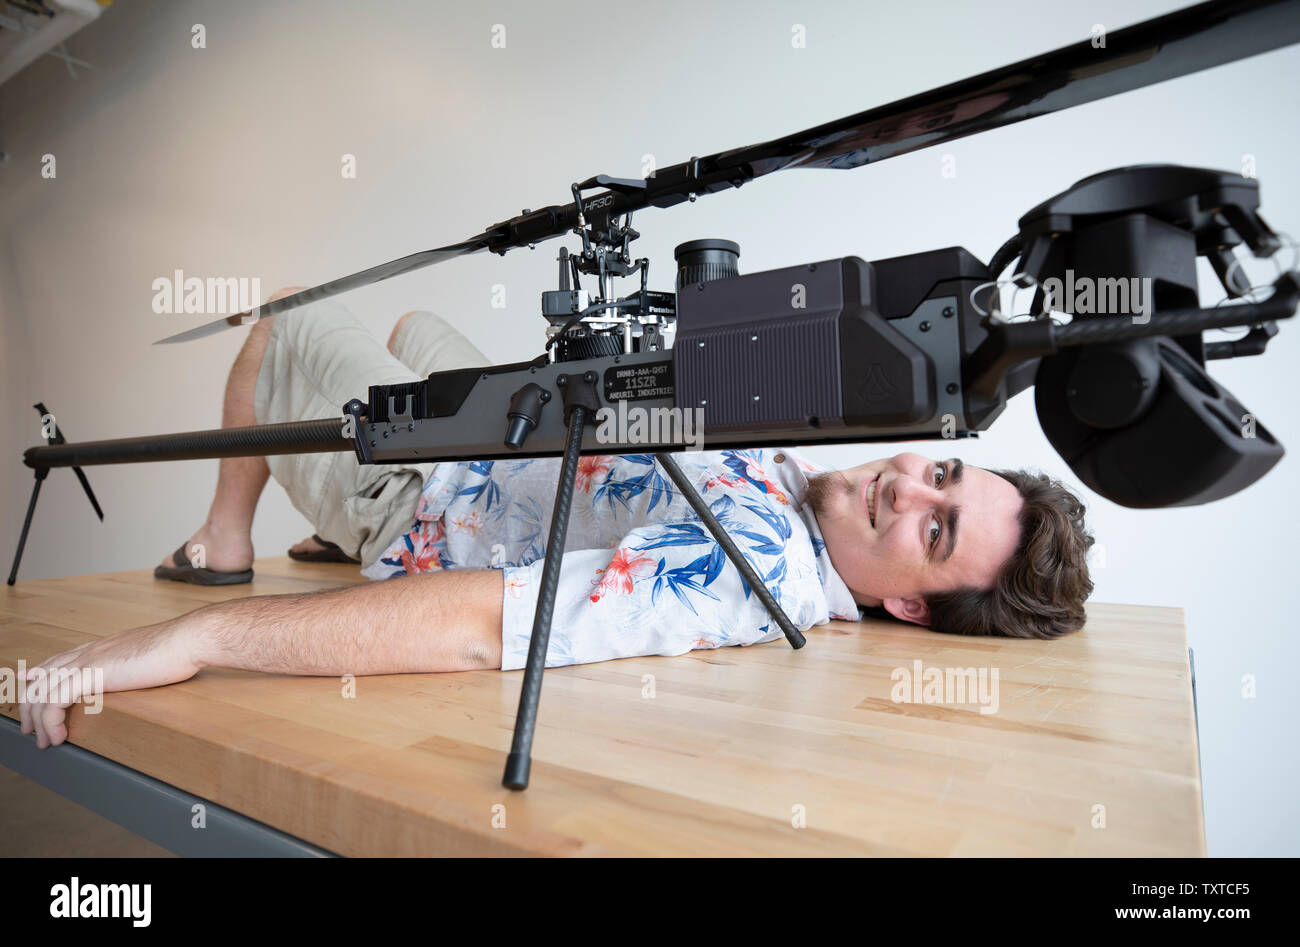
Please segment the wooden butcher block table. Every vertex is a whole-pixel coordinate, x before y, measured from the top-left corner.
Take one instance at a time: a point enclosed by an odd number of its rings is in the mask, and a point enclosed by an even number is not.
[[[514,793],[500,785],[524,672],[484,671],[357,678],[351,697],[346,680],[206,669],[184,684],[104,695],[102,713],[70,712],[70,744],[40,752],[82,758],[187,801],[192,796],[315,850],[342,855],[1204,855],[1204,837],[1192,679],[1181,609],[1090,603],[1087,628],[1055,641],[960,638],[890,622],[834,623],[809,630],[805,649],[795,652],[783,641],[548,670],[545,674],[529,789]],[[31,581],[5,588],[0,604],[0,666],[29,665],[91,638],[160,621],[210,602],[257,594],[296,592],[366,582],[354,565],[301,563],[279,557],[257,559],[253,584],[218,589],[155,580],[149,570]],[[985,704],[921,685],[947,668],[984,670]],[[68,769],[83,798],[117,777],[82,775]],[[4,762],[19,771],[47,760],[23,745]],[[0,713],[18,718],[12,701]]]

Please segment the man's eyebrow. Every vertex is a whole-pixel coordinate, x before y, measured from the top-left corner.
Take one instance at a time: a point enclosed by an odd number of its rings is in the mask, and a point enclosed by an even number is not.
[[[945,563],[949,560],[953,553],[956,541],[959,519],[960,507],[954,505],[949,511],[947,519],[947,541],[945,551],[940,561]]]
[[[947,562],[953,554],[957,537],[960,510],[960,506],[953,506],[949,511],[947,519],[947,541],[945,551],[940,561]],[[947,484],[952,485],[960,483],[964,469],[964,464],[960,458],[953,458],[949,461],[952,465],[951,471]]]

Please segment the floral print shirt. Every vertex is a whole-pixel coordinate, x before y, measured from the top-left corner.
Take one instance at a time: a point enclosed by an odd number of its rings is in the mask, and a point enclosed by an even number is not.
[[[545,665],[552,667],[645,655],[679,655],[693,649],[768,642],[785,636],[652,454],[584,456],[580,458]],[[526,661],[561,460],[554,458],[438,463],[422,492],[414,526],[361,572],[374,580],[443,569],[496,568],[504,570],[502,670],[520,669]],[[673,457],[796,626],[803,630],[831,619],[860,620],[860,610],[846,584],[834,570],[812,510],[803,504],[810,475],[825,471],[790,449],[681,452]]]

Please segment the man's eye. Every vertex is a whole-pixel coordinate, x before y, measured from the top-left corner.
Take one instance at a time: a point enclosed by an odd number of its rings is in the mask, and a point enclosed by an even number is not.
[[[946,471],[944,467],[938,466],[935,471],[935,480],[936,478],[935,486],[938,487],[942,485],[946,478]]]
[[[930,546],[933,547],[938,541],[941,531],[941,525],[937,519],[932,519],[931,521],[929,533],[930,541]]]

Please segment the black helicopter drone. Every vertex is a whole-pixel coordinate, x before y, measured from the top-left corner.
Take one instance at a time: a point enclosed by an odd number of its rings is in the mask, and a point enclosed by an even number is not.
[[[682,441],[596,442],[593,419],[620,403],[649,410],[707,408],[702,439],[706,448],[923,439],[972,435],[990,427],[1012,396],[1033,385],[1038,418],[1050,442],[1089,489],[1130,508],[1209,503],[1250,486],[1279,462],[1284,448],[1205,368],[1210,360],[1259,355],[1300,302],[1300,273],[1282,271],[1263,300],[1246,285],[1232,249],[1244,243],[1254,257],[1274,257],[1283,243],[1260,217],[1258,181],[1232,173],[1168,165],[1119,168],[1092,176],[1031,209],[987,265],[959,246],[869,262],[850,255],[741,276],[738,244],[717,238],[677,246],[675,291],[655,291],[648,284],[649,260],[629,254],[633,211],[670,207],[789,168],[850,169],[1300,42],[1300,0],[1213,0],[1111,33],[1103,49],[1086,41],[772,141],[691,159],[639,180],[598,175],[571,185],[572,203],[523,212],[459,243],[406,256],[162,340],[184,342],[484,249],[500,254],[571,233],[581,237],[581,251],[559,250],[559,287],[541,293],[549,342],[534,361],[435,373],[418,382],[372,386],[330,419],[69,444],[60,431],[23,454],[36,479],[8,582],[14,583],[42,482],[52,467],[73,467],[102,519],[82,465],[351,450],[361,464],[557,455],[563,457],[547,550],[562,553],[579,455],[652,452],[796,648],[805,641],[670,456]],[[561,555],[547,555],[504,786],[525,789]],[[1142,318],[1062,306],[1051,281],[1085,278],[1118,289],[1124,280],[1150,280]],[[1034,288],[1033,316],[1011,320],[997,309],[1001,275],[1018,259],[1013,281]],[[1196,257],[1207,257],[1233,305],[1199,309]],[[1237,326],[1250,329],[1238,340],[1205,342],[1204,331]],[[639,289],[616,298],[612,280],[639,275]]]

